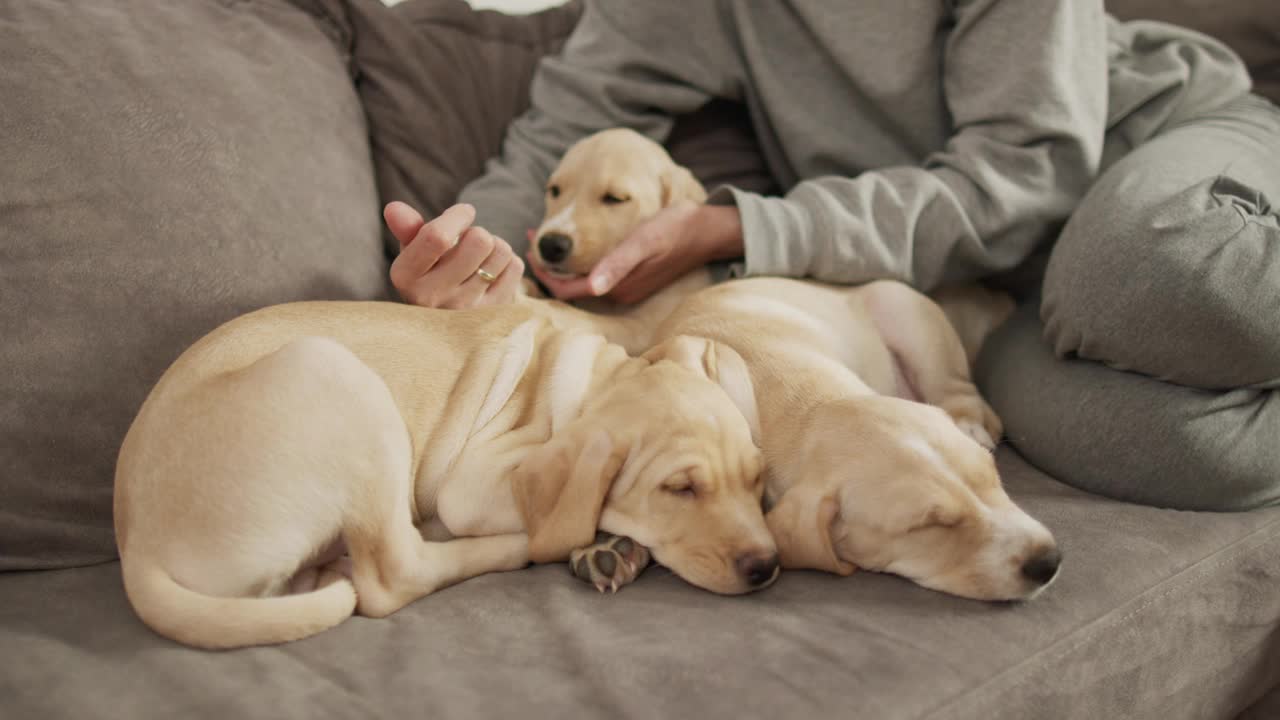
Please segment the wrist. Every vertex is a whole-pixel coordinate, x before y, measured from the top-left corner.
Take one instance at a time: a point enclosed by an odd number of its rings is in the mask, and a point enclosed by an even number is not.
[[[694,226],[698,241],[702,243],[705,261],[727,260],[742,257],[744,250],[743,233],[740,214],[737,206],[727,205],[700,205],[696,211]]]

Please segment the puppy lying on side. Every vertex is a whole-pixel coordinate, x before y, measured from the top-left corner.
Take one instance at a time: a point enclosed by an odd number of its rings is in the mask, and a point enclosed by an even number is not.
[[[750,369],[757,395],[766,470],[766,519],[778,545],[784,568],[814,568],[847,575],[856,567],[900,575],[928,588],[980,600],[1016,600],[1034,597],[1056,577],[1061,556],[1049,531],[1015,505],[1003,490],[991,451],[1001,434],[1001,422],[972,385],[964,348],[938,305],[900,282],[877,282],[849,289],[776,277],[727,282],[689,297],[657,333],[659,338],[699,331],[738,350]]]
[[[577,320],[625,343],[690,333],[711,337],[739,352],[750,368],[759,403],[769,520],[785,567],[822,569],[846,575],[857,567],[899,574],[932,589],[984,600],[1024,599],[1036,594],[1055,577],[1061,559],[1049,531],[1014,505],[1003,491],[990,451],[1002,433],[999,419],[981,398],[969,377],[969,360],[987,331],[1004,320],[1013,306],[1006,298],[974,288],[947,291],[948,311],[965,330],[965,345],[936,303],[904,285],[887,281],[847,289],[788,279],[765,278],[729,282],[691,294],[688,287],[672,287],[628,316]],[[590,198],[602,188],[661,188],[672,161],[659,146],[630,131],[610,130],[587,139],[574,148],[552,176],[552,188],[590,188]],[[608,212],[592,206],[550,204],[540,237],[547,237],[547,227],[571,229],[570,254],[556,259],[564,269],[583,274],[647,216],[637,212],[613,223],[583,220]],[[630,582],[648,560],[642,544],[612,538],[574,553],[574,572],[602,589]]]
[[[528,304],[468,311],[438,311],[387,303],[333,303],[277,305],[233,320],[196,343],[173,364],[149,395],[124,441],[115,476],[115,523],[126,592],[139,617],[158,633],[194,646],[220,648],[291,641],[336,625],[354,612],[380,618],[433,591],[477,574],[566,559],[571,549],[591,542],[598,528],[634,537],[688,582],[724,594],[763,588],[777,575],[777,552],[761,515],[760,453],[751,439],[755,408],[748,372],[736,352],[703,339],[676,337],[636,359],[597,335],[555,329]]]

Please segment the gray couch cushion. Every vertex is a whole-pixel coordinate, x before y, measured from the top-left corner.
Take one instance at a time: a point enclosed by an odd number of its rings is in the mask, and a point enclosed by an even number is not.
[[[361,108],[327,22],[282,0],[231,2],[215,0],[27,0],[0,5],[0,393],[0,570],[75,565],[114,558],[111,512],[112,476],[118,444],[142,399],[165,367],[191,342],[225,319],[266,304],[308,298],[375,298],[385,295],[385,261],[379,242],[379,214]]]
[[[0,576],[0,694],[11,717],[208,718],[486,717],[783,718],[849,717],[955,720],[1043,718],[1197,720],[1232,717],[1280,680],[1280,509],[1228,515],[1166,511],[1105,500],[1059,485],[1005,450],[999,461],[1012,495],[1056,532],[1067,558],[1061,577],[1040,599],[1025,605],[981,604],[926,591],[893,577],[857,572],[848,578],[794,571],[765,593],[722,598],[689,587],[663,570],[653,570],[615,596],[601,596],[557,565],[477,578],[421,600],[385,620],[351,619],[333,630],[291,645],[214,654],[186,649],[153,635],[135,618],[122,592],[118,566]]]
[[[430,217],[453,205],[462,186],[482,172],[486,161],[499,153],[508,122],[527,108],[531,78],[541,57],[558,49],[575,24],[582,7],[579,0],[534,15],[510,16],[495,12],[474,10],[463,0],[409,0],[388,9],[377,0],[311,0],[320,4],[347,35],[358,89],[368,117],[370,141],[379,190],[384,201],[399,200],[409,203]],[[387,234],[388,248],[398,252],[398,244]]]

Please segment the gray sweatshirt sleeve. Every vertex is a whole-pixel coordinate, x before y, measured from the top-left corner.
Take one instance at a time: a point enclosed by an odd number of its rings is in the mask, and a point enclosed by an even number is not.
[[[713,194],[712,202],[736,202],[744,224],[745,274],[808,277],[835,283],[854,283],[887,278],[903,280],[927,291],[947,281],[969,280],[1017,265],[1069,215],[1097,173],[1103,141],[1107,99],[1106,20],[1100,1],[955,0],[956,22],[943,55],[944,92],[956,131],[943,150],[927,157],[922,166],[889,167],[851,177],[820,177],[797,183],[783,199],[729,189]]]
[[[477,223],[509,242],[521,257],[528,248],[525,231],[539,224],[544,206],[543,186],[558,161],[573,143],[597,131],[619,126],[630,127],[661,143],[670,132],[674,115],[695,111],[714,95],[724,96],[731,91],[724,63],[733,56],[722,36],[704,31],[719,24],[714,2],[659,0],[589,3],[560,55],[543,59],[531,86],[531,109],[510,125],[499,156],[489,161],[484,174],[464,188],[459,199],[477,207]],[[701,29],[700,37],[683,39],[693,28]]]

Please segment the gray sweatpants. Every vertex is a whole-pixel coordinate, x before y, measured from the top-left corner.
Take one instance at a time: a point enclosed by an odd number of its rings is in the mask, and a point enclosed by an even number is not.
[[[1280,108],[1250,94],[1223,107],[1176,121],[1104,171],[1064,228],[1050,256],[1040,301],[1026,306],[989,341],[978,364],[978,381],[1005,422],[1009,439],[1030,460],[1065,481],[1090,491],[1136,502],[1189,509],[1236,510],[1280,503],[1280,212],[1268,199],[1280,199]]]

